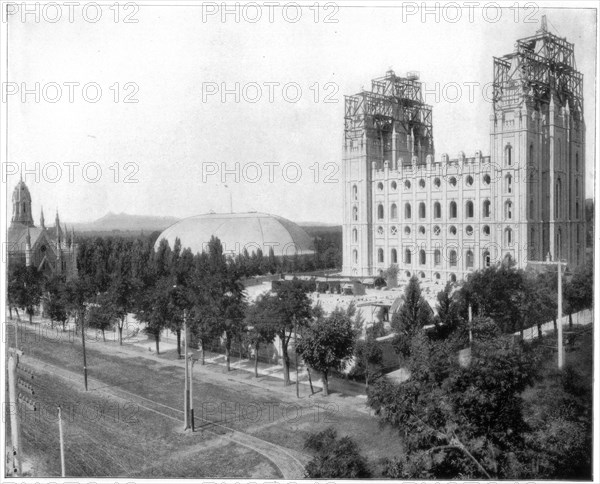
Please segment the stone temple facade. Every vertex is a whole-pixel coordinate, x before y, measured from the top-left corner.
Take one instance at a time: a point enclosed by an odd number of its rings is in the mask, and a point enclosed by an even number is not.
[[[59,216],[57,211],[53,227],[46,227],[43,211],[40,216],[40,226],[36,227],[33,222],[32,211],[32,200],[28,187],[21,179],[13,191],[12,202],[12,217],[8,232],[7,243],[8,260],[9,270],[17,265],[34,266],[47,277],[61,274],[67,277],[75,277],[77,273],[76,259],[77,255],[77,247],[74,231],[69,234],[65,225],[61,226]]]
[[[572,266],[583,264],[585,255],[585,127],[583,121],[582,75],[575,68],[573,44],[548,32],[543,20],[541,29],[533,36],[518,40],[513,53],[494,59],[493,108],[490,118],[490,156],[485,156],[477,150],[473,157],[461,153],[453,159],[446,154],[435,160],[431,108],[422,101],[421,82],[414,72],[401,77],[389,70],[384,77],[372,81],[372,90],[346,97],[343,157],[344,204],[343,243],[343,274],[356,277],[376,276],[393,264],[398,266],[400,282],[415,275],[426,281],[443,283],[463,278],[470,272],[511,258],[520,267],[526,267],[528,262],[559,258]]]

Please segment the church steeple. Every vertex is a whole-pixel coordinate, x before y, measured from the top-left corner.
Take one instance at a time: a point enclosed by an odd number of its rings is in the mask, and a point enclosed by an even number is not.
[[[34,227],[33,219],[31,209],[31,195],[25,183],[24,183],[22,178],[14,189],[12,198],[13,210],[11,222],[11,226],[18,224],[24,225],[28,227]]]
[[[40,226],[43,230],[47,227],[45,227],[45,222],[43,210],[43,206],[41,209],[40,222]]]

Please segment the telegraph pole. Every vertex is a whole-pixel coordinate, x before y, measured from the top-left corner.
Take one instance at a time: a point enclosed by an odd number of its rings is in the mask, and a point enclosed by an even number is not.
[[[294,342],[295,356],[296,378],[296,395],[298,399],[299,397],[299,372],[298,365],[297,336],[297,328],[296,319],[294,316]]]
[[[188,354],[187,356],[188,343],[187,326],[186,311],[184,308],[183,315],[183,322],[184,344],[184,354],[185,368],[184,377],[185,381],[184,386],[184,431],[189,428],[189,400],[188,377]]]
[[[84,379],[85,391],[89,390],[88,389],[88,381],[87,368],[86,359],[85,336],[85,317],[80,311],[79,315],[81,323],[82,351],[83,349],[83,363]]]
[[[189,402],[190,410],[190,417],[191,429],[193,433],[195,431],[194,424],[194,419],[193,396],[193,368],[195,361],[191,355],[190,357],[191,362],[190,371],[190,380],[189,384],[190,386],[190,398]]]
[[[21,452],[20,431],[17,396],[17,377],[16,370],[17,368],[16,355],[23,352],[9,347],[8,371],[9,383],[9,396],[10,414],[11,430],[13,466],[12,472],[14,476],[22,476],[22,463]]]
[[[469,342],[471,348],[473,340],[472,331],[472,308],[471,304],[469,304],[468,309],[469,330]]]
[[[562,314],[562,265],[561,260],[557,261],[558,275],[558,306],[557,310],[558,330],[558,369],[562,370],[564,362],[563,339]]]
[[[58,406],[58,416],[59,434],[60,442],[61,464],[61,476],[65,478],[65,461],[64,446],[64,442],[62,422],[61,408],[62,407]]]

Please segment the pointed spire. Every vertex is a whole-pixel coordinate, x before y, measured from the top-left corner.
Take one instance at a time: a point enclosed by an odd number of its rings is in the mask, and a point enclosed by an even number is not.
[[[43,206],[41,209],[40,221],[40,225],[43,230],[45,230],[45,220],[43,210]]]
[[[31,243],[30,231],[29,227],[27,227],[26,244],[27,247],[30,247]]]

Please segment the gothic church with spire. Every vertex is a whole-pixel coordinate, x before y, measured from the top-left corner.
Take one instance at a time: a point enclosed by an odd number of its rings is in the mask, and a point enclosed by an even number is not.
[[[8,232],[8,257],[9,269],[18,265],[34,266],[47,277],[63,274],[68,277],[76,276],[77,272],[76,258],[77,254],[77,245],[73,228],[69,233],[65,224],[61,225],[57,209],[54,226],[46,227],[43,210],[40,215],[39,228],[34,225],[32,213],[32,199],[28,188],[22,178],[13,191],[12,202],[12,217]]]

